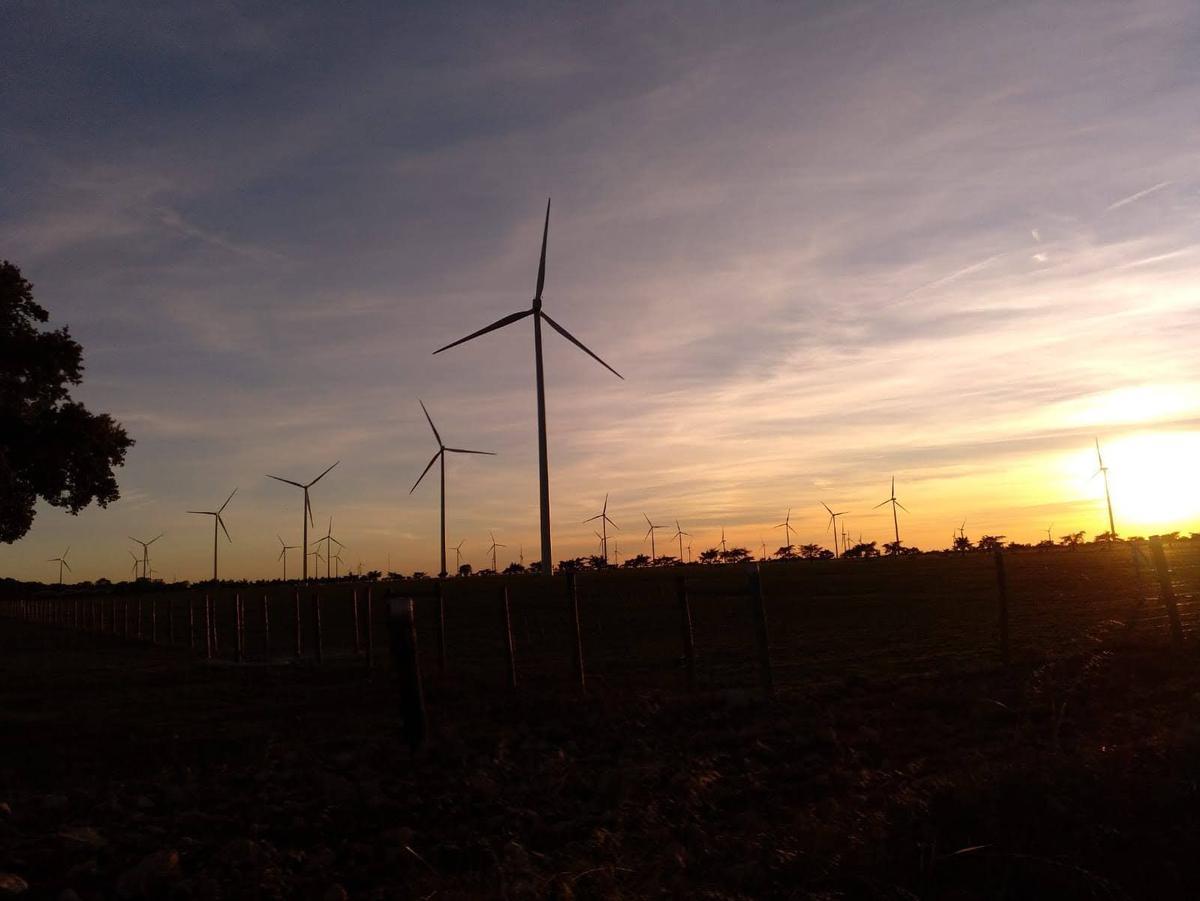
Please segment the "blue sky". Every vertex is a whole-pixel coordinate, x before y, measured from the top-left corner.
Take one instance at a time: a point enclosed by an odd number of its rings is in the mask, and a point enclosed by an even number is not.
[[[848,509],[850,534],[888,540],[891,518],[871,509],[896,473],[909,542],[942,547],[957,523],[1030,541],[1049,524],[1096,533],[1105,527],[1088,449],[1095,433],[1113,447],[1114,503],[1132,527],[1199,528],[1200,485],[1184,465],[1200,437],[1197,130],[1200,12],[1191,4],[646,4],[610,5],[8,4],[1,15],[0,255],[19,264],[58,324],[67,323],[86,350],[85,402],[118,416],[138,442],[121,474],[122,501],[75,517],[43,507],[28,538],[0,549],[0,573],[37,578],[68,543],[80,578],[125,572],[127,536],[166,531],[154,564],[164,576],[203,577],[211,554],[208,523],[181,511],[218,504],[234,486],[226,575],[273,575],[277,532],[297,544],[299,500],[265,472],[303,480],[344,461],[314,492],[314,510],[369,568],[434,569],[437,487],[409,488],[435,448],[415,399],[424,398],[448,442],[497,451],[498,457],[451,460],[449,538],[479,567],[488,535],[535,556],[537,505],[531,330],[527,322],[433,358],[429,351],[529,303],[546,196],[553,196],[546,309],[627,377],[622,383],[553,335],[547,353],[556,557],[592,551],[591,529],[580,524],[610,491],[624,554],[641,551],[640,514],[684,523],[699,550],[720,532],[756,548],[791,505],[803,540],[824,540],[820,500]]]

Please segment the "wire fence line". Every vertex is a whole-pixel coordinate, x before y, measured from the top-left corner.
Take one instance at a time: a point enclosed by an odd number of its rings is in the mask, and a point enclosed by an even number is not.
[[[481,694],[519,690],[603,690],[607,688],[773,691],[841,683],[854,678],[892,679],[946,676],[1014,662],[1051,659],[1079,651],[1104,630],[1179,645],[1196,640],[1200,611],[1194,596],[1200,570],[1200,541],[1164,546],[1153,541],[1063,550],[845,560],[602,571],[554,576],[498,576],[348,584],[229,586],[125,595],[39,596],[0,603],[0,614],[109,640],[139,641],[179,649],[218,664],[387,666],[388,598],[413,598],[420,668],[427,675]]]

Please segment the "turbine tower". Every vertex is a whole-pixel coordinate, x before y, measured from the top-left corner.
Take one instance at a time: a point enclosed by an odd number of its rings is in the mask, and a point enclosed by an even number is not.
[[[150,570],[149,564],[148,547],[162,537],[166,533],[161,533],[157,536],[149,541],[143,541],[129,536],[130,540],[143,546],[142,569],[142,578],[148,579]]]
[[[545,276],[550,202],[548,198],[535,294],[529,309],[510,314],[485,327],[434,352],[436,354],[531,316],[534,327],[534,346],[538,425],[540,513],[542,573],[548,576],[552,573],[553,563],[551,544],[551,531],[546,418],[541,326],[544,322],[619,378],[622,376],[564,328],[553,320],[542,308],[542,298]]]
[[[231,544],[231,538],[221,515],[237,491],[236,486],[225,502],[215,511],[200,511],[188,510],[188,514],[209,515],[214,517],[213,576],[213,583],[218,582],[218,526],[225,532],[227,539]]]
[[[410,496],[419,485],[435,462],[441,461],[440,476],[440,577],[445,578],[447,574],[446,565],[446,532],[445,509],[445,456],[447,452],[482,455],[496,455],[490,452],[447,447],[443,442],[438,431],[422,401],[419,401],[439,447],[427,466],[410,490]]]
[[[277,535],[281,547],[281,551],[277,560],[283,560],[283,581],[287,582],[287,551],[293,549],[297,549],[298,546],[287,546],[281,537]]]
[[[791,508],[788,508],[787,515],[784,522],[777,525],[773,528],[785,528],[785,544],[789,547],[793,546],[793,543],[790,534],[793,529],[790,525],[790,518]]]
[[[688,533],[682,530],[678,520],[676,520],[676,534],[671,538],[678,540],[679,544],[679,558],[681,563],[684,563],[683,544],[682,539],[684,536],[691,537],[691,533]]]
[[[46,562],[57,562],[59,565],[59,586],[62,587],[63,583],[63,567],[65,566],[68,572],[72,570],[65,558],[69,555],[70,546],[69,546],[59,558],[51,558]]]
[[[893,475],[891,482],[891,493],[889,498],[876,505],[875,509],[886,505],[891,504],[893,513],[896,547],[900,548],[900,538],[898,528],[898,519],[896,509],[904,509],[906,513],[911,513],[897,499],[895,493],[895,480]]]
[[[303,501],[302,522],[303,526],[302,537],[304,550],[302,579],[307,582],[308,562],[308,527],[313,521],[309,493],[309,489],[318,482],[335,467],[341,462],[337,461],[308,483],[301,483],[280,477],[268,474],[267,477],[303,489]]]
[[[607,505],[609,496],[606,492],[602,511],[598,514],[585,520],[584,523],[592,522],[598,519],[601,523],[602,556],[606,565],[608,561],[607,536],[607,525],[611,524],[619,531],[619,527],[607,516]]]
[[[490,553],[491,553],[493,566],[492,567],[493,573],[498,572],[497,563],[497,557],[496,552],[498,548],[504,548],[508,546],[501,544],[497,544],[496,540],[493,533],[489,531],[489,535],[491,539],[491,545],[489,549]]]
[[[1102,475],[1103,477],[1106,499],[1108,517],[1110,525],[1109,533],[1112,539],[1116,539],[1117,535],[1115,528],[1108,477],[1108,468],[1104,463],[1101,454],[1098,438],[1095,438],[1095,444],[1098,461],[1098,469],[1095,475]]]
[[[644,542],[645,537],[649,537],[651,541],[652,547],[651,562],[657,559],[654,534],[655,530],[668,528],[665,526],[657,525],[652,523],[646,514],[643,514],[649,527],[647,532],[643,539]]]
[[[840,511],[836,513],[829,508],[827,504],[821,502],[823,506],[830,515],[829,522],[827,526],[827,533],[832,529],[835,546],[835,558],[840,556],[838,548],[838,530],[837,517],[845,515],[848,511]]]

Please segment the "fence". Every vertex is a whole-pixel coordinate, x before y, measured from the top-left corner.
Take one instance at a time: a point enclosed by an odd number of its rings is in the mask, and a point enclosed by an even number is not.
[[[1181,542],[1166,549],[1152,542],[998,554],[931,555],[863,560],[781,562],[750,566],[700,566],[591,572],[548,579],[530,576],[368,583],[226,587],[135,595],[50,596],[3,602],[0,613],[78,631],[184,649],[211,661],[255,665],[294,662],[372,667],[386,663],[387,596],[397,594],[413,597],[421,671],[481,694],[527,689],[603,690],[608,688],[784,690],[861,678],[897,679],[950,674],[1071,653],[1093,639],[1097,631],[1121,623],[1125,633],[1178,645],[1193,639],[1200,617],[1192,589],[1200,572],[1200,542]]]

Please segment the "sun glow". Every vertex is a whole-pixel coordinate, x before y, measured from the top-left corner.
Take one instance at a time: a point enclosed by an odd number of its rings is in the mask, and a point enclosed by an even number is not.
[[[1140,432],[1105,441],[1101,436],[1101,450],[1108,474],[1117,533],[1123,537],[1177,530],[1186,533],[1200,528],[1200,440],[1200,431],[1172,431],[1168,432]],[[1099,475],[1095,449],[1072,454],[1067,464],[1071,475],[1085,495],[1095,497],[1097,505],[1094,532],[1107,531],[1103,478]]]

